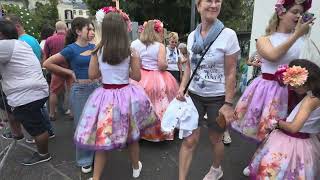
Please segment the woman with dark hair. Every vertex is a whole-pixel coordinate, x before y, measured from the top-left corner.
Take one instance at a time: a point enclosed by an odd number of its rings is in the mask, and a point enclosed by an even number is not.
[[[47,128],[44,122],[45,118],[42,110],[49,94],[48,89],[48,85],[42,73],[41,65],[31,47],[25,42],[18,40],[18,33],[15,26],[12,22],[5,20],[0,20],[0,71],[2,79],[1,81],[2,89],[7,98],[3,97],[3,101],[7,99],[7,103],[3,104],[6,107],[0,107],[9,111],[9,118],[13,118],[21,123],[25,129],[35,140],[37,151],[29,158],[27,158],[21,163],[28,166],[51,160],[51,156],[48,152],[48,138],[49,136]],[[18,140],[23,139],[23,134],[16,134],[15,129],[13,129],[14,138]]]
[[[95,47],[95,45],[90,43],[94,37],[94,28],[90,20],[82,17],[78,17],[73,20],[71,24],[71,28],[68,32],[66,36],[66,46],[61,52],[54,55],[47,59],[44,63],[44,67],[53,73],[63,76],[67,77],[73,81],[70,94],[70,99],[71,109],[74,115],[74,127],[76,128],[77,125],[84,106],[90,94],[98,87],[98,83],[89,79],[88,70],[92,51]],[[77,165],[82,167],[81,169],[83,173],[87,173],[91,172],[92,168],[93,159],[94,151],[83,150],[76,147],[76,161]],[[72,69],[65,68],[59,65],[65,62],[66,60]]]
[[[47,38],[51,36],[55,33],[55,29],[51,26],[47,24],[43,26],[40,33],[41,39],[40,46],[42,50],[44,50],[45,42]]]
[[[305,96],[301,102],[297,105],[286,119],[282,120],[276,119],[273,123],[273,129],[274,129],[266,140],[258,149],[255,154],[249,167],[250,171],[250,177],[253,179],[297,179],[314,180],[319,178],[320,172],[320,143],[315,135],[320,133],[320,67],[313,63],[307,60],[293,60],[283,74],[282,81],[297,93]]]

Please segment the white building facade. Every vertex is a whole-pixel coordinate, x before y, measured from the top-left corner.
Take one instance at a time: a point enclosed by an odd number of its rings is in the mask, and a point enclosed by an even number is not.
[[[86,18],[90,17],[90,13],[87,7],[84,3],[77,3],[79,2],[74,3],[64,2],[60,2],[57,7],[59,16],[59,20],[63,21],[68,25],[66,26],[71,27],[71,23],[74,18],[78,17],[82,17]]]

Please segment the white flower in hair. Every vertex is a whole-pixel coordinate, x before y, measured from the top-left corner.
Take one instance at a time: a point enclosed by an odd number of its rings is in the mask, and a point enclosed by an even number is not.
[[[96,21],[100,24],[101,24],[104,18],[105,14],[105,12],[101,9],[97,11],[95,17],[96,17]]]

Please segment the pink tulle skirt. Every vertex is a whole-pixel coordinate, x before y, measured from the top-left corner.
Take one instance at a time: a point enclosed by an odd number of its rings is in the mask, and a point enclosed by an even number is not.
[[[138,82],[134,81],[131,83],[136,83],[143,87],[151,102],[152,103],[156,113],[160,120],[162,119],[163,115],[167,108],[170,102],[176,97],[178,90],[178,85],[174,77],[167,71],[149,70],[142,69],[141,72],[142,79]],[[161,130],[161,121],[159,123],[145,130],[141,138],[150,141],[156,142],[166,140],[173,140],[174,138],[173,133],[163,133]]]
[[[250,169],[250,175],[251,179],[258,180],[272,179],[295,180],[301,179],[306,180],[314,180],[319,179],[320,175],[320,143],[315,135],[304,139],[290,136],[280,130],[274,130],[261,146],[258,149],[254,155],[251,163],[249,167]]]

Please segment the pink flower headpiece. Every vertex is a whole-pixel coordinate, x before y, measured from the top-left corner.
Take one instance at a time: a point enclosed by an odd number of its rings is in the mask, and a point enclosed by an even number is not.
[[[306,11],[310,9],[312,4],[312,0],[278,0],[276,4],[275,5],[275,10],[278,15],[280,15],[286,12],[288,10],[284,7],[287,7],[293,4],[301,4],[303,7],[305,12]]]
[[[302,86],[307,81],[308,75],[308,70],[305,69],[307,68],[303,68],[300,66],[295,66],[291,67],[285,66],[281,66],[283,67],[279,67],[278,71],[275,74],[280,84],[285,85],[289,85],[295,87]]]
[[[158,33],[164,32],[163,31],[163,27],[164,27],[163,23],[159,20],[157,19],[153,19],[155,20],[149,20],[154,22],[154,30]],[[143,25],[144,29],[147,24],[146,20]]]
[[[104,7],[100,9],[96,12],[96,21],[100,24],[102,23],[103,19],[107,13],[108,14],[110,12],[115,12],[120,14],[127,24],[128,30],[128,32],[132,31],[132,22],[131,22],[129,17],[128,14],[127,14],[120,9],[114,8],[116,7],[109,6],[108,7]]]

